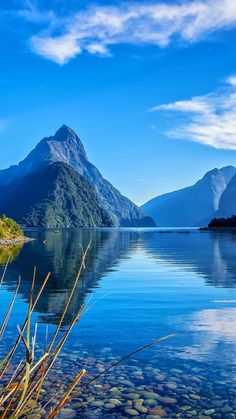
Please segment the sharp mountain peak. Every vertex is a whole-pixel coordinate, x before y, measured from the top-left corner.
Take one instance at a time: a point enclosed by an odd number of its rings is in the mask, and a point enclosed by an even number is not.
[[[56,131],[54,135],[49,137],[45,137],[41,142],[46,142],[49,146],[52,155],[54,153],[57,155],[54,157],[58,158],[58,152],[61,157],[64,153],[66,159],[63,159],[65,162],[69,154],[74,154],[76,158],[82,157],[88,159],[82,142],[74,130],[68,126],[64,124]]]
[[[55,133],[53,137],[55,139],[58,141],[65,141],[72,138],[76,140],[80,140],[78,136],[74,130],[70,127],[65,124],[63,124]]]

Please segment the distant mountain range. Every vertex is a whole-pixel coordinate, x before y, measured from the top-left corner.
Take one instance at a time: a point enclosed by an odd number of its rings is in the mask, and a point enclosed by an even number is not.
[[[205,174],[197,183],[189,187],[159,196],[149,201],[141,207],[144,212],[153,218],[158,226],[172,227],[199,226],[207,225],[212,218],[218,216],[228,216],[236,214],[236,168],[232,166],[228,166],[220,169],[214,169]]]
[[[105,179],[94,165],[89,161],[81,141],[75,132],[64,124],[53,136],[42,139],[38,144],[23,161],[16,165],[0,171],[0,213],[5,213],[20,223],[27,226],[58,227],[76,227],[133,226],[142,227],[155,225],[154,221],[131,201],[120,193],[114,186]]]
[[[228,184],[226,189],[225,190],[222,194],[220,198],[218,211],[216,215],[218,217],[229,217],[233,215],[236,215],[236,175],[232,177],[232,178]]]

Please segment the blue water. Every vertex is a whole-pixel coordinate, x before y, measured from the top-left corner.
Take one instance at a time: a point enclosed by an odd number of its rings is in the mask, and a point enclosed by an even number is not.
[[[76,363],[86,364],[91,377],[96,371],[96,362],[106,364],[159,337],[174,333],[175,336],[140,354],[124,364],[124,372],[131,381],[136,391],[142,393],[143,389],[140,383],[153,391],[160,391],[163,397],[168,396],[176,399],[174,405],[158,401],[165,413],[164,417],[197,417],[204,416],[220,418],[235,417],[236,382],[236,235],[232,232],[210,232],[194,230],[123,229],[81,230],[58,231],[27,231],[27,235],[37,239],[24,245],[10,265],[0,295],[0,314],[2,318],[12,295],[19,275],[21,275],[21,288],[8,326],[7,339],[24,320],[33,269],[37,265],[37,275],[36,288],[40,285],[47,272],[51,272],[51,277],[44,293],[36,309],[34,320],[39,322],[38,345],[45,343],[45,330],[48,323],[50,335],[62,312],[73,280],[79,268],[83,248],[91,241],[91,246],[84,271],[78,285],[64,324],[65,328],[81,305],[89,308],[72,331],[62,354],[74,354],[67,370],[76,369]],[[82,414],[92,417],[99,416],[130,417],[124,402],[119,408],[95,407],[90,403],[86,403]],[[100,381],[105,389],[99,400],[105,398],[121,372],[117,370]],[[130,378],[129,369],[140,368],[141,382]],[[174,381],[178,384],[177,389],[165,389],[166,383]],[[165,377],[157,383],[154,377],[159,369]],[[193,392],[201,398],[193,401],[189,396]],[[79,414],[75,403],[74,412],[76,418]],[[90,394],[85,393],[84,400],[93,394],[92,389]],[[142,417],[154,414],[148,411]],[[63,414],[69,417],[72,411]],[[189,406],[187,410],[182,409],[185,405]]]

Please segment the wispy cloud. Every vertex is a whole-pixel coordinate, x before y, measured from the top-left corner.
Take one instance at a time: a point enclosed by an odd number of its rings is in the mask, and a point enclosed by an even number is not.
[[[30,0],[24,0],[23,5],[23,7],[18,10],[11,12],[33,23],[39,24],[48,23],[52,23],[52,21],[56,20],[56,16],[54,11],[52,10],[40,10],[34,2]]]
[[[185,122],[179,125],[174,122],[175,127],[170,130],[166,134],[170,137],[180,139],[186,139],[217,148],[236,150],[236,76],[231,76],[226,81],[226,86],[214,92],[204,96],[193,97],[189,100],[178,101],[171,103],[154,106],[151,111],[157,111],[176,112],[185,118]]]
[[[109,55],[113,45],[124,43],[139,45],[144,44],[151,44],[163,48],[177,40],[189,43],[194,42],[219,29],[229,29],[236,24],[236,0],[200,0],[190,1],[185,0],[178,3],[152,2],[143,3],[124,2],[117,6],[90,6],[86,9],[78,11],[71,16],[61,16],[52,11],[42,13],[30,2],[18,13],[24,18],[33,22],[42,24],[43,19],[45,19],[45,26],[42,31],[31,37],[30,42],[32,50],[48,59],[62,65],[84,51],[94,54],[103,55]]]
[[[57,15],[54,10],[45,8],[43,9],[38,7],[37,0],[17,0],[17,2],[9,2],[6,6],[0,5],[0,19],[9,22],[9,24],[12,24],[12,19],[16,18],[25,20],[27,22],[40,26],[49,28],[49,25],[52,30],[54,23],[58,23]]]

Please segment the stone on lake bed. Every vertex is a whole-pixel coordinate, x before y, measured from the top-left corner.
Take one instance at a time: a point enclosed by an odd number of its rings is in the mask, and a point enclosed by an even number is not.
[[[136,410],[140,413],[147,413],[148,409],[149,408],[145,408],[147,407],[140,405],[142,404],[135,404],[134,406],[135,410]]]
[[[175,368],[173,368],[169,371],[172,373],[181,374],[183,371],[179,369]]]
[[[223,413],[227,413],[232,412],[232,407],[226,405],[226,407],[225,405],[222,409],[221,407],[221,412]]]
[[[177,402],[177,400],[175,398],[167,397],[158,396],[158,401],[162,402],[160,403],[169,404],[176,404]]]
[[[145,399],[143,403],[145,406],[152,407],[157,405],[158,403],[156,399]]]
[[[135,385],[129,380],[121,379],[120,378],[119,382],[123,383],[121,384],[129,387],[134,387]]]
[[[194,394],[190,394],[189,397],[194,400],[199,400],[202,398],[198,395]]]
[[[109,399],[109,403],[111,403],[115,405],[115,406],[119,406],[123,403],[119,400],[114,398],[110,398],[112,399]]]
[[[100,401],[93,401],[91,404],[92,406],[97,407],[102,407],[104,404],[104,402]]]
[[[124,387],[113,387],[109,390],[112,392],[118,392],[124,389],[122,388]]]
[[[157,393],[149,391],[143,391],[142,393],[142,397],[145,399],[158,399],[159,395]]]
[[[188,380],[193,382],[200,383],[201,383],[201,382],[200,378],[199,378],[195,376],[191,376],[193,377],[189,377]]]
[[[205,410],[204,413],[205,414],[207,415],[211,415],[215,413],[215,409],[207,409],[209,410]]]
[[[112,392],[114,391],[110,392],[109,397],[116,399],[120,399],[118,398],[122,397],[124,396],[120,393],[122,392]]]
[[[167,415],[165,410],[159,407],[155,407],[157,408],[153,408],[149,409],[148,414],[151,415],[163,417]]]
[[[139,414],[139,412],[137,410],[133,409],[125,409],[125,413],[131,416],[138,416]]]
[[[182,407],[181,405],[180,410],[187,411],[192,409],[192,406],[186,405],[183,406]]]
[[[68,418],[66,419],[71,419],[76,417],[76,413],[73,409],[69,408],[62,408],[58,414],[57,417],[59,419]]]
[[[166,377],[164,374],[160,373],[159,373],[155,375],[155,379],[159,381],[164,381]]]
[[[134,403],[138,405],[140,405],[145,401],[143,400],[145,399],[141,398],[134,401]]]
[[[76,361],[78,359],[78,355],[74,354],[68,354],[67,357],[71,360]]]
[[[104,369],[104,365],[100,363],[96,363],[98,364],[95,364],[95,367],[99,369]]]
[[[103,388],[103,385],[99,384],[94,384],[94,387],[100,389],[98,388]]]
[[[175,390],[177,387],[176,383],[170,382],[169,382],[165,384],[165,387],[171,390]]]
[[[198,412],[196,410],[192,410],[187,413],[190,414],[193,416],[197,416]]]
[[[111,403],[108,403],[104,404],[104,407],[107,409],[114,409],[116,407],[115,404]]]
[[[135,376],[142,376],[143,375],[143,371],[139,370],[135,371],[134,371],[132,375]]]
[[[140,397],[140,395],[136,393],[128,393],[124,395],[126,399],[134,400],[138,400]]]

